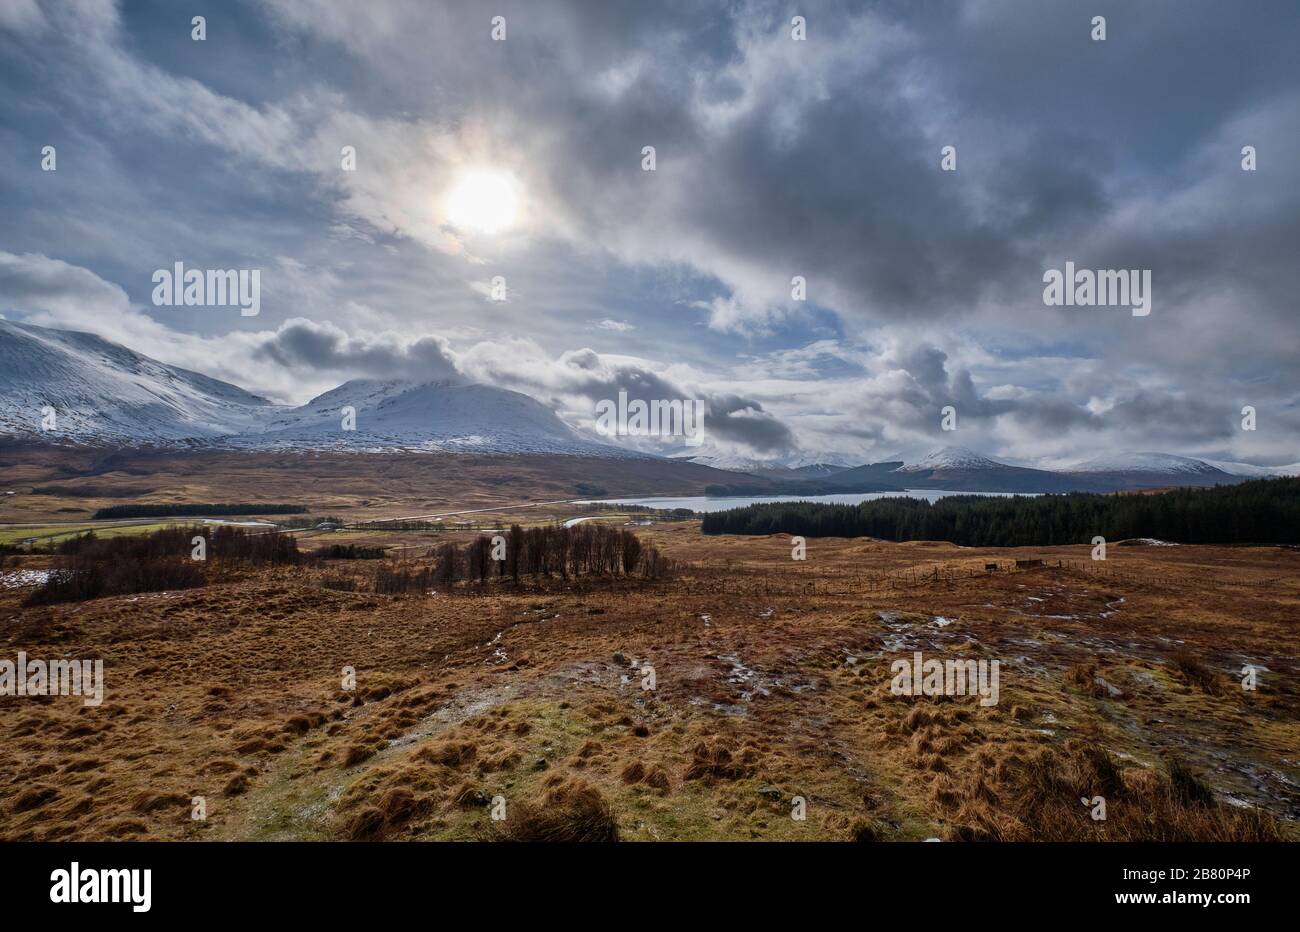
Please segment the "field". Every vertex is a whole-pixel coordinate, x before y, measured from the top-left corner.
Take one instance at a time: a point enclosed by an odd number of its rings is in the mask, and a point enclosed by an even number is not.
[[[1087,547],[998,550],[854,539],[810,539],[805,561],[792,561],[789,537],[703,537],[694,521],[634,529],[679,564],[674,579],[584,578],[398,596],[325,589],[321,579],[352,574],[362,585],[378,560],[337,561],[324,568],[249,568],[202,588],[23,609],[24,588],[0,589],[5,656],[104,658],[104,705],[86,708],[78,697],[0,699],[0,839],[182,839],[543,838],[851,840],[1295,838],[1300,812],[1300,663],[1297,659],[1300,551],[1274,547],[1112,546],[1106,563],[1091,563]],[[910,697],[891,692],[891,662],[923,656],[1000,661],[1000,697],[986,706],[975,696]],[[386,541],[412,566],[440,536],[327,534],[328,541]],[[14,556],[0,574],[46,566],[50,557]],[[1246,664],[1258,670],[1255,691],[1240,685]],[[1014,560],[1041,559],[1045,566],[1015,571]],[[206,819],[192,819],[194,797],[203,797]],[[355,688],[343,688],[344,667],[355,669]]]
[[[299,503],[316,515],[336,515],[353,522],[552,501],[655,494],[702,494],[706,485],[734,475],[687,462],[556,456],[523,456],[386,453],[367,454],[194,451],[108,451],[85,448],[56,448],[0,442],[0,524],[83,524],[100,508],[119,504],[212,502]]]

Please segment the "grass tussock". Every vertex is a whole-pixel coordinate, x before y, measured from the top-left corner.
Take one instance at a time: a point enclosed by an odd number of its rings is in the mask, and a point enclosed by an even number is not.
[[[595,787],[581,782],[568,782],[552,789],[541,803],[522,801],[509,804],[506,820],[494,822],[482,835],[487,840],[521,842],[617,842],[620,836],[617,819],[611,805]]]
[[[1223,695],[1227,691],[1223,677],[1213,672],[1189,652],[1181,651],[1171,656],[1171,661],[1180,678],[1189,685],[1211,695]]]
[[[981,755],[963,781],[941,776],[932,789],[935,801],[953,812],[947,837],[953,840],[1022,841],[1284,841],[1284,831],[1276,819],[1256,809],[1237,808],[1217,802],[1211,789],[1185,764],[1171,760],[1163,770],[1139,767],[1121,768],[1103,747],[1073,739],[1061,749],[1041,748],[1031,754]],[[1098,795],[1105,800],[1105,820],[1094,820],[1092,814]]]
[[[692,759],[684,775],[685,781],[700,780],[708,784],[719,780],[732,781],[752,776],[755,771],[751,761],[747,760],[745,754],[737,758],[724,742],[708,742],[700,741],[692,750]]]
[[[344,835],[351,840],[376,840],[392,837],[405,831],[411,823],[427,814],[433,807],[432,800],[426,796],[418,796],[409,789],[400,786],[390,788],[380,796],[375,804],[362,807],[348,817],[344,825]]]
[[[421,748],[415,755],[418,759],[452,768],[458,768],[468,763],[474,759],[478,750],[477,745],[470,741],[455,741],[445,740],[429,744]]]
[[[353,744],[348,747],[343,754],[342,767],[347,768],[354,766],[368,759],[373,756],[375,752],[373,748],[362,744]]]
[[[1075,663],[1067,670],[1065,677],[1067,682],[1076,687],[1085,695],[1094,698],[1106,698],[1109,692],[1098,678],[1098,671],[1095,663]]]

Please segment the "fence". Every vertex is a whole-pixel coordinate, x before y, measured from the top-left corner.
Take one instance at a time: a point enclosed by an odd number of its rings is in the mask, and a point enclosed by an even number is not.
[[[1100,580],[1131,584],[1167,585],[1194,580],[1162,570],[1157,574],[1102,561],[1060,559],[1032,561],[1010,559],[993,562],[980,559],[957,562],[942,562],[878,572],[856,572],[852,566],[836,566],[825,570],[806,564],[792,564],[784,568],[709,560],[679,564],[680,575],[705,574],[742,594],[852,596],[868,592],[931,588],[967,580],[1007,575],[1037,574],[1046,571],[1069,571]]]

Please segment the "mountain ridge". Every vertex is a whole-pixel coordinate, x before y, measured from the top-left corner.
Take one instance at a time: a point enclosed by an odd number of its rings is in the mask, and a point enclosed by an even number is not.
[[[93,333],[55,329],[0,319],[0,436],[89,445],[229,448],[234,449],[518,453],[662,459],[655,454],[627,449],[585,436],[532,396],[458,377],[431,379],[352,379],[298,406],[278,404],[227,382],[150,358]],[[1155,452],[1116,452],[1053,468],[1009,464],[964,446],[943,446],[915,460],[896,459],[853,466],[810,452],[779,463],[717,452],[673,457],[733,473],[737,481],[718,486],[738,495],[777,491],[799,494],[886,491],[905,488],[957,491],[1043,492],[1137,490],[1169,486],[1231,484],[1250,478],[1300,474],[1300,465],[1267,467]]]
[[[227,382],[160,362],[91,333],[58,330],[0,319],[0,435],[73,444],[291,450],[384,450],[573,455],[619,458],[652,456],[585,438],[540,402],[524,394],[463,379],[350,380],[299,406],[279,405]]]

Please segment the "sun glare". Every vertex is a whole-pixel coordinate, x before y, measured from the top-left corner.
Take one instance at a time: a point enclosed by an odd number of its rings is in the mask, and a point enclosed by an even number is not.
[[[514,178],[507,173],[493,170],[476,170],[464,174],[450,191],[447,202],[447,218],[455,227],[488,234],[503,232],[514,225],[518,209],[517,184]]]

